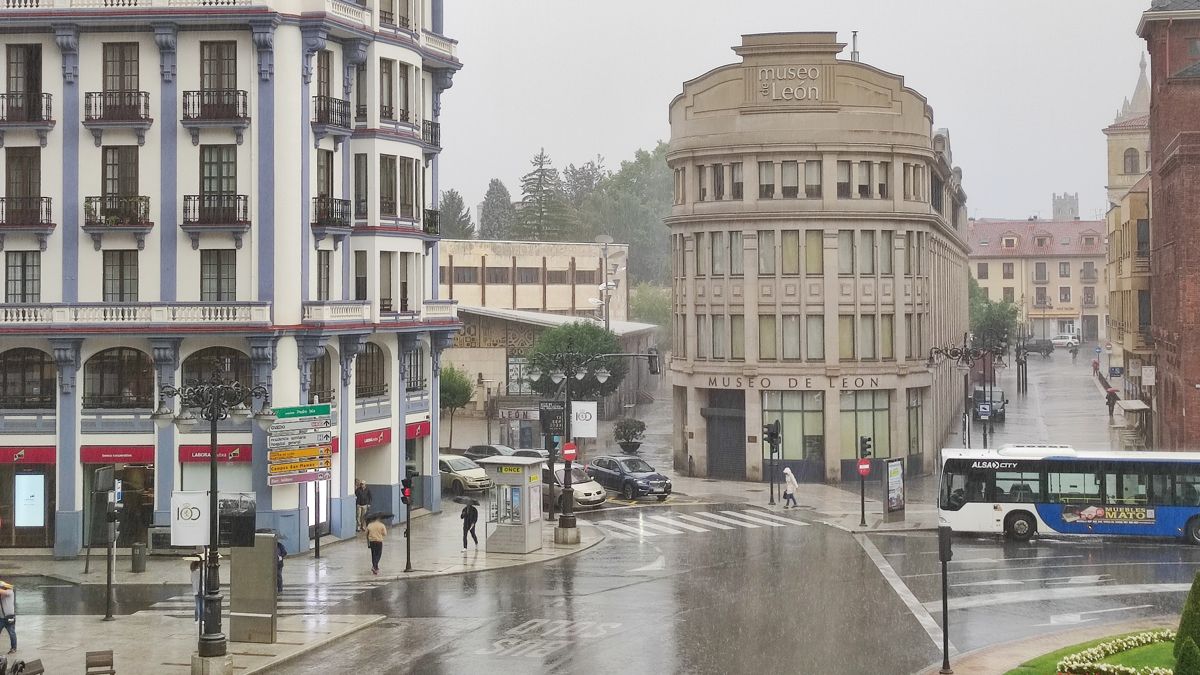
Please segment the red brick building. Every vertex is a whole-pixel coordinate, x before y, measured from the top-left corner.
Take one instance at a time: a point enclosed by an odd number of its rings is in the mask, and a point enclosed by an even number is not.
[[[1151,57],[1150,153],[1152,168],[1151,221],[1151,332],[1158,366],[1156,400],[1156,445],[1164,449],[1200,449],[1200,0],[1153,0],[1150,9],[1143,14],[1137,33],[1146,40]]]

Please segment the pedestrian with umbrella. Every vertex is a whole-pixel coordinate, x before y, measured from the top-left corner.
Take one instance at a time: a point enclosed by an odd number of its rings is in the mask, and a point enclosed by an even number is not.
[[[387,530],[382,517],[385,514],[375,513],[371,513],[366,516],[368,523],[366,527],[368,546],[371,556],[371,565],[373,574],[378,575],[379,571],[379,564],[381,559],[384,541],[387,535]]]
[[[1112,417],[1114,413],[1114,409],[1119,397],[1115,388],[1109,388],[1107,391],[1106,401],[1107,403],[1109,416]]]
[[[478,511],[476,507],[477,502],[472,499],[467,499],[463,510],[460,515],[463,522],[463,553],[467,552],[467,538],[469,534],[475,545],[478,550],[478,539],[476,535],[475,529],[478,518]]]

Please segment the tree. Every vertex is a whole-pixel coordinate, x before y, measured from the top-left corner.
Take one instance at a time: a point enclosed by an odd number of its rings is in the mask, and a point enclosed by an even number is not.
[[[452,188],[441,193],[440,205],[441,221],[441,236],[456,239],[470,239],[476,236],[475,227],[470,215],[470,211],[466,208],[461,194]]]
[[[1180,658],[1185,639],[1190,638],[1194,641],[1200,638],[1200,573],[1196,573],[1183,609],[1174,647],[1174,652],[1176,659]]]
[[[995,302],[990,300],[973,277],[969,277],[969,317],[970,331],[977,336],[982,336],[986,334],[995,336],[1006,335],[1010,340],[1015,338],[1019,310],[1014,303],[1006,301]]]
[[[516,219],[516,212],[512,202],[511,194],[499,179],[494,178],[490,181],[483,201],[477,214],[479,222],[479,234],[482,239],[511,239]]]
[[[1178,652],[1178,656],[1173,671],[1174,675],[1200,675],[1200,649],[1197,645],[1195,640],[1190,636],[1183,638],[1176,636],[1175,645]]]
[[[634,286],[630,295],[629,303],[630,317],[634,320],[654,324],[659,327],[658,335],[660,343],[670,343],[672,327],[673,311],[671,292],[669,288],[659,286],[643,282]]]
[[[453,448],[453,425],[455,411],[466,406],[470,402],[474,387],[467,373],[451,365],[446,365],[441,370],[439,386],[440,406],[442,413],[449,411],[450,429],[447,443],[447,447]]]
[[[563,192],[562,183],[557,170],[552,167],[550,158],[542,148],[531,161],[532,170],[522,177],[522,195],[521,206],[517,212],[516,224],[513,238],[528,241],[560,241],[564,233],[570,229],[570,216]]]
[[[554,383],[550,376],[552,372],[566,368],[573,362],[577,363],[588,357],[601,354],[620,353],[622,348],[615,334],[594,323],[579,321],[547,330],[540,336],[527,356],[529,364],[541,371],[543,377],[531,382],[531,388],[540,395],[556,396],[562,386]],[[581,380],[574,379],[573,373],[565,373],[570,379],[571,398],[575,400],[596,400],[615,391],[628,371],[628,365],[624,358],[606,358],[593,360],[585,367],[590,373],[603,366],[611,373],[607,382],[600,383],[590,375]]]
[[[595,159],[578,166],[571,164],[563,170],[563,195],[568,211],[567,228],[563,235],[563,240],[593,241],[597,235],[605,232],[597,229],[598,224],[587,220],[583,213],[583,206],[586,199],[602,187],[612,174],[604,166],[603,157],[597,155]]]

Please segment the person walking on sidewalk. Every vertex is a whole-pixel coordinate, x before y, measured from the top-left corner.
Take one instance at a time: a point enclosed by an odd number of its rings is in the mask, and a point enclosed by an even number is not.
[[[475,530],[476,525],[478,518],[478,511],[473,502],[468,500],[459,517],[463,520],[463,552],[468,551],[467,542],[468,532],[474,543],[477,550],[478,548],[478,541]]]
[[[785,484],[783,494],[785,503],[783,508],[798,507],[798,503],[796,502],[795,495],[798,489],[798,485],[796,480],[790,467],[785,467],[783,471]]]
[[[283,590],[283,576],[284,560],[288,552],[281,539],[277,537],[276,542],[277,572],[277,594],[281,594]]]
[[[387,535],[387,531],[386,527],[380,518],[371,518],[366,527],[368,545],[371,555],[371,560],[372,572],[377,575],[379,572],[379,565],[382,554],[383,546],[384,541]]]
[[[370,490],[362,479],[355,479],[356,521],[356,532],[363,532],[366,528],[365,517],[370,507],[372,498]]]
[[[0,580],[0,623],[0,630],[7,630],[10,641],[10,649],[7,654],[14,654],[17,650],[17,639],[15,629],[16,618],[15,599],[15,591],[13,585]]]
[[[1091,363],[1092,367],[1093,377],[1099,377],[1100,363],[1098,358],[1094,358]]]
[[[1107,394],[1106,399],[1109,417],[1113,417],[1116,404],[1119,399],[1118,394],[1114,391],[1110,390]]]

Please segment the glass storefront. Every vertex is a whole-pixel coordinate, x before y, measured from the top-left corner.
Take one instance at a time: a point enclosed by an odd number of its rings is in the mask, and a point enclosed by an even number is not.
[[[147,543],[148,528],[153,525],[154,483],[154,465],[139,464],[85,463],[83,467],[84,509],[84,527],[92,533],[91,543],[95,546],[106,544],[105,519],[107,492],[94,497],[96,470],[105,467],[113,467],[117,490],[117,500],[120,505],[118,547],[128,547],[135,543]],[[84,544],[88,543],[86,536]]]
[[[53,527],[55,515],[56,474],[54,464],[0,463],[0,547],[51,547],[54,543]],[[49,448],[52,456],[55,449]]]
[[[873,457],[883,458],[892,456],[890,432],[890,390],[866,390],[864,391],[843,391],[840,396],[841,426],[841,451],[840,458],[844,460],[854,460],[858,459],[860,437],[871,437],[873,445]]]
[[[319,531],[321,536],[329,535],[331,531],[329,518],[331,499],[331,480],[311,481],[304,483],[307,496],[308,512],[309,538],[314,538]],[[317,493],[319,483],[319,500]]]

